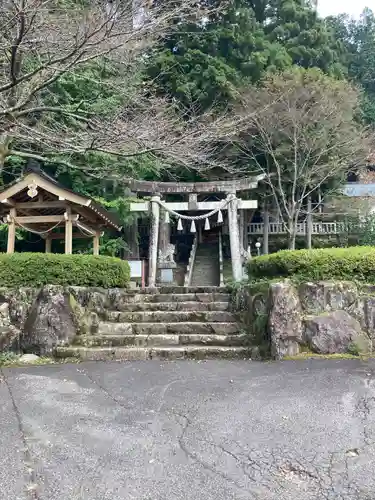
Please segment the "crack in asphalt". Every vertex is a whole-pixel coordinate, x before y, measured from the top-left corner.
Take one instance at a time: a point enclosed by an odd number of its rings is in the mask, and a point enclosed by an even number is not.
[[[359,423],[360,448],[318,451],[309,453],[303,450],[292,449],[289,445],[253,448],[254,443],[241,443],[231,438],[229,431],[224,439],[215,440],[211,435],[205,437],[200,435],[199,420],[200,410],[211,399],[212,395],[205,397],[191,405],[185,403],[181,409],[166,406],[166,395],[172,385],[182,381],[177,379],[168,383],[154,386],[148,392],[152,391],[153,410],[149,410],[153,415],[150,421],[144,422],[155,436],[163,431],[163,419],[173,415],[178,424],[174,429],[172,437],[167,436],[169,440],[176,440],[176,448],[182,451],[189,461],[195,463],[210,474],[224,481],[237,492],[236,498],[257,499],[299,498],[297,493],[302,487],[310,500],[373,500],[374,496],[365,491],[357,478],[352,478],[352,472],[361,456],[374,449],[375,442],[372,419],[375,408],[375,397],[370,394],[358,395],[351,404],[352,415]],[[12,402],[24,448],[24,463],[27,470],[26,487],[30,500],[41,500],[31,454],[28,444],[30,438],[26,434],[19,411],[14,398],[11,386],[0,367],[0,376],[6,385]],[[77,372],[83,375],[117,405],[127,411],[141,410],[133,405],[129,406],[111,392],[83,368],[76,368]],[[233,470],[226,465],[233,461],[237,465]],[[152,458],[157,443],[155,439],[151,452]],[[368,390],[371,384],[370,378],[365,384]]]
[[[93,385],[97,387],[117,405],[126,410],[131,411],[138,410],[140,409],[125,404],[120,400],[115,397],[112,393],[97,380],[90,375],[85,370],[81,368],[75,369],[80,373],[87,377]],[[160,401],[158,407],[154,410],[148,410],[145,412],[151,412],[154,414],[156,413],[151,423],[154,424],[163,406],[165,400],[165,396],[167,392],[171,386],[179,381],[179,378],[164,385],[161,390],[159,396]]]
[[[80,368],[76,368],[76,371],[87,377],[93,385],[97,387],[109,397],[113,402],[121,407],[126,410],[129,410],[134,411],[134,407],[128,406],[118,399],[101,384],[87,373],[84,369]]]
[[[229,475],[217,469],[216,468],[200,458],[197,454],[192,451],[185,445],[184,441],[184,437],[187,431],[188,427],[192,424],[192,420],[186,415],[175,411],[174,410],[170,410],[171,413],[176,415],[181,418],[185,419],[185,425],[183,425],[182,430],[180,436],[177,436],[177,442],[180,448],[186,456],[194,462],[200,465],[204,469],[232,484],[242,492],[253,496],[248,496],[249,500],[259,498],[258,495],[256,497]]]
[[[374,441],[369,438],[371,437],[369,427],[368,429],[369,423],[369,417],[371,413],[371,410],[375,409],[375,396],[362,396],[358,401],[355,407],[355,413],[357,413],[361,421],[362,427],[363,440],[365,446],[370,446],[374,444]]]
[[[34,464],[30,448],[28,444],[28,438],[22,420],[20,412],[18,408],[11,388],[6,376],[5,375],[2,368],[0,366],[0,377],[4,382],[7,388],[12,404],[17,422],[18,427],[23,445],[24,460],[24,464],[26,471],[25,477],[27,478],[25,488],[27,494],[31,500],[42,500],[38,490],[38,485],[37,478],[33,464]]]
[[[310,498],[316,500],[370,500],[371,496],[350,478],[350,465],[358,455],[348,456],[346,450],[329,452],[325,459],[314,454],[310,460],[306,457],[295,457],[295,452],[277,448],[270,450],[246,450],[236,441],[227,441],[226,445],[198,436],[194,432],[194,440],[215,447],[233,459],[246,478],[255,486],[264,488],[271,494],[278,494],[290,491],[290,482],[305,483],[311,494]],[[186,439],[189,430],[194,424],[194,415],[179,412],[175,410],[169,410],[173,414],[185,420],[181,433],[177,438],[179,446],[186,456],[203,467],[203,468],[236,486],[240,490],[248,494],[250,498],[260,498],[256,492],[249,491],[239,480],[232,477],[223,471],[217,468],[215,462],[211,463],[201,458],[198,452],[189,448]],[[242,450],[237,452],[227,448],[233,444]]]

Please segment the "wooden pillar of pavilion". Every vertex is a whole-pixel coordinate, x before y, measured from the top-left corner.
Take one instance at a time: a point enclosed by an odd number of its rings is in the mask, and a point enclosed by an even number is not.
[[[93,255],[99,255],[100,241],[100,232],[98,231],[96,231],[94,236],[93,237]]]
[[[52,237],[51,239],[50,235],[47,235],[45,239],[45,253],[51,253],[52,249]]]
[[[14,253],[15,249],[15,240],[16,226],[15,222],[16,214],[16,209],[11,207],[10,212],[10,216],[11,220],[8,224],[8,230],[7,249],[7,253],[9,254]]]
[[[66,219],[65,222],[65,254],[72,254],[72,243],[73,227],[71,209],[70,207],[67,207],[65,214]]]

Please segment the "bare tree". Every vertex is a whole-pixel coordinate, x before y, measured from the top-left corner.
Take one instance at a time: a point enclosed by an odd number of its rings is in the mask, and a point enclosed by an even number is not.
[[[152,3],[129,0],[107,2],[96,0],[85,2],[74,0],[67,3],[60,0],[1,0],[0,5],[0,171],[10,157],[32,158],[46,162],[61,162],[73,167],[72,156],[92,151],[124,158],[152,153],[167,163],[180,162],[187,165],[205,161],[210,155],[209,141],[202,140],[202,129],[192,120],[185,120],[175,114],[172,106],[165,101],[153,99],[139,86],[128,86],[126,79],[137,71],[150,46],[167,33],[176,16],[187,15],[201,16],[196,2],[187,1],[177,7],[173,0],[167,0],[149,8]],[[113,86],[113,92],[121,97],[119,106],[111,113],[96,113],[89,110],[84,101],[73,106],[59,101],[54,94],[56,84],[63,79],[73,75],[97,61],[112,64],[118,76],[102,84]],[[90,172],[104,177],[108,172]]]
[[[247,129],[235,134],[234,143],[243,163],[254,165],[254,169],[265,174],[267,193],[277,211],[288,234],[289,248],[294,249],[298,222],[302,216],[306,216],[306,209],[312,197],[317,197],[318,192],[328,195],[334,184],[344,180],[348,171],[354,166],[364,164],[371,147],[371,141],[367,130],[356,120],[360,95],[357,90],[345,82],[331,79],[317,70],[294,69],[281,74],[269,77],[262,88],[250,90],[244,93],[239,113],[243,118],[247,117]]]

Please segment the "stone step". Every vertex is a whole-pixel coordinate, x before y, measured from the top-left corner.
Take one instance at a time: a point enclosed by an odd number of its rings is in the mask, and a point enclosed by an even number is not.
[[[183,322],[161,323],[124,323],[100,322],[97,334],[100,335],[166,335],[174,334],[181,335],[189,335],[193,334],[200,335],[227,335],[240,333],[240,329],[237,323],[233,322]]]
[[[179,293],[167,294],[163,293],[157,294],[143,294],[139,293],[133,294],[127,294],[123,296],[121,301],[119,304],[147,303],[176,302],[200,302],[204,303],[221,302],[229,302],[230,298],[229,294],[221,292],[202,293],[198,292],[190,293]]]
[[[56,356],[62,358],[73,357],[77,357],[83,360],[103,361],[114,360],[121,360],[126,361],[155,359],[158,360],[195,359],[224,358],[249,359],[252,353],[250,348],[244,347],[216,346],[193,346],[190,345],[186,346],[144,347],[84,347],[80,346],[64,347],[58,347],[56,350]]]
[[[228,289],[226,287],[214,286],[178,286],[173,285],[169,286],[165,286],[154,288],[147,287],[143,289],[130,290],[126,291],[127,295],[138,294],[146,295],[153,294],[173,294],[206,293],[228,293]]]
[[[202,248],[203,247],[197,249],[196,256],[207,257],[211,257],[214,255],[218,255],[218,245],[213,245],[213,246]]]
[[[213,286],[218,285],[220,281],[219,264],[219,260],[218,245],[214,246],[199,245],[197,251],[196,257],[194,262],[193,271],[191,282],[191,286],[204,285]]]
[[[197,269],[192,278],[192,283],[197,282],[211,283],[216,282],[218,283],[220,280],[219,275],[219,271],[217,272],[205,272],[207,271],[201,269]]]
[[[76,337],[74,344],[87,347],[95,347],[99,346],[104,347],[132,346],[141,347],[160,346],[183,345],[198,345],[237,346],[243,346],[247,339],[247,335],[199,335],[195,334],[185,335],[172,334],[168,335],[147,335],[141,334],[139,335],[81,335]]]
[[[104,314],[105,320],[109,322],[126,323],[166,323],[189,322],[211,323],[216,322],[221,323],[226,322],[235,322],[236,320],[233,314],[227,311],[145,311],[133,312],[107,311]]]
[[[194,274],[196,274],[196,277],[199,278],[199,276],[205,276],[210,277],[216,275],[218,271],[218,269],[213,269],[207,266],[207,267],[202,266],[198,264],[196,267]]]
[[[213,266],[209,264],[205,263],[196,262],[195,264],[196,268],[196,272],[205,272],[214,273],[217,271],[216,266],[217,268],[220,266],[216,265],[214,269]]]
[[[169,302],[129,303],[124,304],[120,306],[121,311],[126,312],[153,311],[228,311],[231,305],[227,302],[214,302],[208,303],[192,301],[187,302]]]

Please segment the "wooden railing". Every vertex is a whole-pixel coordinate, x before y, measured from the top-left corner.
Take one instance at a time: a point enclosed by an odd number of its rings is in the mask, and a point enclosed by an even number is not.
[[[190,286],[191,284],[193,270],[195,262],[195,260],[198,244],[198,236],[196,233],[194,240],[190,254],[189,260],[186,271],[184,283],[184,286]]]
[[[219,238],[218,242],[219,246],[219,262],[220,282],[220,286],[224,286],[224,282],[223,265],[223,249],[222,234],[220,229],[219,234]]]
[[[345,223],[341,222],[318,222],[312,224],[312,234],[318,235],[339,234],[345,231]],[[287,234],[287,230],[284,223],[269,223],[269,234]],[[259,235],[263,234],[264,228],[264,223],[252,223],[248,225],[248,233],[254,235]],[[306,235],[307,231],[307,223],[297,223],[297,235]]]

